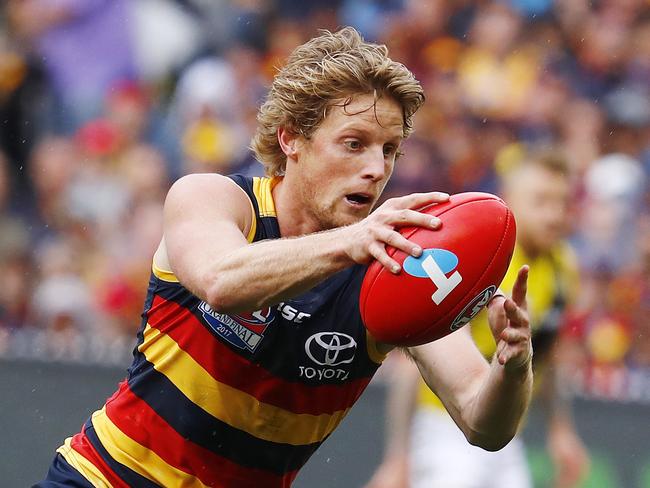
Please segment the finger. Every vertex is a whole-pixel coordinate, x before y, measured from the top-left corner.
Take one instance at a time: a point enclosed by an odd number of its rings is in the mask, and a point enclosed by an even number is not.
[[[525,361],[525,357],[523,354],[520,361],[518,357],[519,356],[518,352],[514,348],[510,348],[506,347],[499,356],[498,360],[501,365],[515,366],[521,364]]]
[[[398,274],[401,269],[401,266],[387,254],[385,248],[377,242],[373,242],[368,248],[368,252],[385,268],[390,272],[394,274]]]
[[[528,334],[521,329],[517,329],[510,327],[503,330],[500,335],[500,338],[508,344],[512,345],[520,342],[524,342],[528,341]]]
[[[507,343],[501,342],[502,347],[498,353],[497,357],[498,363],[505,366],[508,362],[512,360],[515,354],[515,350],[513,347],[509,347]]]
[[[394,208],[408,208],[413,209],[422,207],[434,203],[443,203],[449,200],[449,194],[442,192],[429,192],[425,193],[415,193],[391,199],[385,202]]]
[[[517,368],[522,366],[531,360],[532,355],[531,350],[525,343],[520,345],[512,346],[505,346],[498,358],[499,363],[510,368]]]
[[[401,234],[393,230],[385,229],[379,229],[377,232],[377,240],[389,245],[396,249],[397,249],[415,257],[419,257],[422,253],[422,249],[419,245],[408,240]]]
[[[494,313],[506,316],[505,315],[504,305],[506,298],[504,295],[500,294],[501,295],[496,295],[489,301],[487,306],[489,310]]]
[[[507,325],[507,319],[504,307],[505,297],[502,296],[492,301],[488,305],[488,320],[494,337],[498,339],[498,337],[501,332]]]
[[[437,217],[413,210],[409,209],[402,209],[386,216],[386,223],[387,223],[396,227],[415,226],[435,229],[439,228],[441,224],[441,220]]]
[[[504,341],[499,341],[497,345],[497,348],[495,353],[498,360],[500,364],[504,364],[501,361],[502,356],[503,352],[507,345]]]
[[[526,303],[527,283],[529,269],[528,265],[523,265],[519,270],[512,292],[512,298],[516,304],[524,308],[528,305]]]
[[[514,327],[529,328],[529,317],[527,311],[519,306],[511,299],[507,299],[504,304],[506,316],[510,322],[510,327]]]

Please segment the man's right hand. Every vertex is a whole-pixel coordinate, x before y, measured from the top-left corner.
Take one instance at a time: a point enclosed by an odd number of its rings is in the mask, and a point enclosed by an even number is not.
[[[407,239],[399,233],[398,229],[402,227],[415,226],[434,230],[440,228],[441,222],[439,218],[415,210],[431,204],[443,203],[449,200],[449,194],[438,192],[428,193],[416,193],[387,200],[367,217],[361,221],[341,230],[346,233],[347,254],[355,262],[361,264],[368,264],[373,258],[380,262],[384,267],[393,273],[398,274],[401,268],[399,264],[389,256],[385,246],[389,245],[415,257],[419,257],[423,251],[420,247]]]

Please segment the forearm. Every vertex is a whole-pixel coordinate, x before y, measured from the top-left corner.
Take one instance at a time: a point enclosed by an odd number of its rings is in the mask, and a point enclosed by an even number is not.
[[[310,229],[321,227],[313,223],[289,226],[285,238],[248,243],[246,238],[252,226],[251,203],[248,196],[231,179],[217,175],[186,175],[173,184],[164,203],[164,236],[157,252],[159,267],[171,270],[179,281],[196,296],[208,302],[213,309],[226,313],[258,310],[293,297],[313,287],[328,277],[356,263],[363,264],[375,259],[393,272],[399,272],[399,265],[387,253],[386,244],[410,254],[419,255],[422,251],[398,232],[397,226],[422,226],[436,230],[440,224],[440,220],[412,209],[448,199],[447,195],[433,193],[415,194],[389,200],[367,217],[350,225],[322,232],[310,233]],[[300,237],[287,237],[305,232]]]
[[[204,298],[217,310],[225,312],[235,312],[258,309],[281,302],[311,288],[328,277],[354,263],[345,251],[346,234],[344,228],[295,238],[267,240],[237,248],[218,259],[206,272],[202,289],[197,294],[205,294]]]
[[[500,364],[495,357],[490,367],[489,372],[480,386],[477,394],[471,402],[464,419],[468,429],[467,436],[471,443],[478,445],[487,450],[498,450],[505,446],[516,433],[530,402],[533,377],[530,361],[515,368],[510,369]]]
[[[406,456],[409,448],[411,427],[416,405],[417,390],[420,379],[420,375],[415,365],[403,358],[399,358],[402,362],[395,369],[391,377],[387,394],[386,431],[386,439],[385,458]]]

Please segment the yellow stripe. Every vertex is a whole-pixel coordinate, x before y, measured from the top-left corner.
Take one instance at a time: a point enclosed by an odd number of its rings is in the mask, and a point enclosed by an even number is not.
[[[65,440],[64,445],[58,448],[57,452],[61,454],[70,465],[75,469],[94,486],[100,488],[112,488],[111,484],[96,466],[71,446],[71,436]]]
[[[256,230],[257,224],[257,217],[254,206],[247,192],[240,186],[233,181],[233,184],[244,194],[246,198],[249,202],[252,217],[251,224],[249,231],[247,235],[247,240],[249,243],[253,242]]]
[[[316,415],[293,413],[275,406],[258,401],[255,397],[217,381],[169,336],[147,325],[144,332],[144,342],[138,348],[153,365],[155,369],[166,376],[191,401],[213,416],[237,429],[245,431],[258,438],[273,442],[297,445],[304,445],[321,441],[334,430],[350,409],[340,410],[330,415],[326,414]]]
[[[276,212],[271,191],[273,187],[277,182],[277,180],[273,180],[265,177],[253,177],[253,192],[258,203],[259,213],[260,217],[276,217]]]
[[[256,216],[254,207],[252,203],[249,198],[249,200],[251,207],[252,218],[251,223],[250,229],[247,236],[247,242],[252,243],[255,236],[257,224],[257,216]]]
[[[171,488],[176,487],[190,488],[191,487],[202,488],[207,487],[199,479],[168,464],[154,452],[138,443],[122,432],[110,419],[107,415],[104,408],[92,414],[92,423],[99,439],[112,458],[144,477],[162,486]]]
[[[176,278],[175,274],[171,271],[160,268],[152,261],[152,271],[155,276],[164,281],[177,283],[180,281]]]

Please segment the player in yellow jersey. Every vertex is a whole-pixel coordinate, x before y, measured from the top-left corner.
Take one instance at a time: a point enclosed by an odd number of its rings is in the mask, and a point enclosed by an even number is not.
[[[568,488],[576,485],[588,469],[588,455],[573,426],[569,407],[558,383],[555,347],[564,309],[576,293],[578,282],[574,255],[564,239],[567,228],[570,191],[569,172],[565,160],[557,153],[548,149],[536,149],[528,152],[520,145],[512,145],[502,152],[497,164],[501,178],[502,193],[517,218],[517,245],[509,270],[500,288],[507,291],[512,289],[519,267],[524,263],[530,264],[528,298],[535,356],[533,363],[536,374],[535,392],[547,410],[548,428],[547,446],[555,467],[555,486]],[[521,439],[516,438],[500,452],[489,452],[469,444],[435,395],[421,382],[416,368],[408,360],[398,362],[389,388],[388,411],[388,438],[384,460],[367,488],[432,488],[527,488],[532,486]],[[484,312],[471,323],[471,333],[478,348],[488,360],[495,352],[496,346]],[[470,327],[458,332],[470,334]]]

